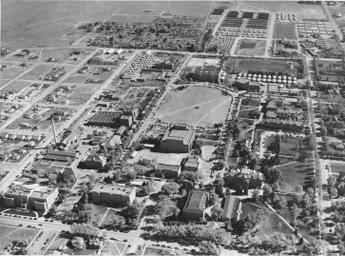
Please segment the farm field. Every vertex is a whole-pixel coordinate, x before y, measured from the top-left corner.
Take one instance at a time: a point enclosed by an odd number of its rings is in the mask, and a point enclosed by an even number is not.
[[[224,121],[228,113],[232,101],[231,97],[223,95],[220,90],[204,87],[188,87],[180,91],[175,91],[170,93],[166,98],[157,113],[156,117],[167,123],[183,123],[194,126],[205,126],[203,127],[211,126],[215,123]]]
[[[197,2],[191,1],[185,2],[163,1],[165,2],[145,1],[131,1],[127,2],[123,1],[61,1],[51,1],[47,2],[35,1],[15,2],[17,1],[2,1],[2,31],[1,43],[2,47],[10,48],[35,47],[39,44],[44,45],[60,47],[69,46],[70,42],[75,40],[75,38],[71,39],[67,37],[60,38],[71,30],[76,24],[84,22],[90,22],[103,21],[111,17],[114,13],[118,15],[125,14],[137,14],[144,15],[143,10],[148,9],[154,9],[152,13],[161,12],[164,10],[175,14],[184,15],[190,15],[192,12],[194,16],[201,17],[206,17],[212,2]]]
[[[282,190],[288,191],[290,192],[294,192],[297,185],[300,185],[304,187],[309,185],[309,182],[313,175],[314,174],[312,165],[309,163],[293,162],[295,163],[288,164],[283,166],[279,166],[278,164],[277,168],[282,171],[282,177],[280,183],[281,184],[283,184],[283,189],[281,185],[281,191]]]
[[[239,10],[244,9],[247,11],[263,11],[263,10],[271,12],[278,12],[284,10],[284,12],[296,13],[298,19],[327,19],[320,5],[300,4],[296,1],[249,1],[251,2],[245,1],[239,1],[241,2],[236,2],[237,6],[235,8]]]
[[[296,24],[294,23],[278,23],[276,22],[274,26],[274,29],[273,38],[280,39],[286,38],[287,39],[297,39],[297,33]]]
[[[10,243],[14,240],[25,241],[31,242],[32,240],[39,231],[35,229],[25,228],[12,226],[6,225],[1,225],[0,228],[0,250],[2,250]]]
[[[35,67],[31,70],[25,74],[20,77],[20,79],[29,80],[37,80],[38,78],[46,73],[52,69],[53,67],[52,65],[48,65],[42,64]]]
[[[266,40],[245,39],[243,39],[238,42],[237,48],[235,52],[235,54],[247,56],[252,56],[252,55],[256,56],[260,56],[264,55],[265,52]]]

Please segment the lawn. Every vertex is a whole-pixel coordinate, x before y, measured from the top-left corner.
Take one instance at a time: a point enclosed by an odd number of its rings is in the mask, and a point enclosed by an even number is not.
[[[292,231],[286,223],[282,221],[276,213],[272,213],[264,222],[261,222],[257,227],[258,231],[259,232],[255,235],[259,237],[274,233],[274,232],[278,232],[287,234],[291,234],[293,232]]]
[[[167,123],[184,123],[193,126],[205,126],[203,127],[211,126],[215,123],[224,121],[227,115],[233,98],[222,94],[221,90],[205,87],[193,87],[191,86],[179,91],[173,91],[166,97],[161,107],[158,111],[156,117]]]
[[[274,26],[274,32],[273,37],[279,39],[284,39],[282,38],[291,39],[297,39],[296,24],[294,23],[278,23],[276,22]]]
[[[120,249],[117,245],[119,244],[113,241],[106,241],[104,244],[103,249],[101,254],[104,255],[122,255],[123,251],[123,248]]]
[[[243,39],[239,41],[235,54],[247,56],[253,56],[251,55],[259,56],[264,55],[265,52],[266,40],[245,39],[244,39]]]
[[[1,78],[4,79],[13,79],[21,74],[28,69],[26,68],[24,68],[16,66],[13,66],[1,72]]]
[[[337,174],[344,172],[345,172],[345,165],[335,164],[331,164],[331,169],[332,173],[339,173]]]
[[[280,144],[280,156],[287,156],[298,157],[299,153],[298,151],[299,147],[299,138],[293,137],[286,137],[284,138],[283,138]],[[276,137],[275,135],[269,137],[265,140],[264,145],[267,148],[274,140],[275,142]]]
[[[239,118],[252,119],[257,119],[259,118],[252,117],[248,114],[254,109],[248,110],[242,109],[244,110],[240,110],[238,116]]]
[[[64,80],[64,83],[71,83],[80,84],[84,83],[89,76],[90,75],[72,75],[70,76]]]
[[[115,209],[109,209],[104,218],[102,223],[100,224],[104,225],[108,225],[110,224],[112,219],[116,214],[117,211],[113,210]]]
[[[34,212],[30,210],[24,211],[23,209],[22,211],[14,209],[10,209],[5,212],[5,213],[9,214],[13,214],[29,217],[37,217],[35,213],[36,212]]]
[[[19,240],[19,241],[23,240],[28,242],[28,243],[32,241],[32,240],[39,231],[40,230],[33,229],[16,227],[12,226],[6,226],[2,225],[1,227],[0,225],[0,249],[2,249],[10,243],[15,240]]]
[[[309,163],[303,163],[297,162],[291,164],[280,167],[276,167],[282,172],[282,177],[280,183],[283,184],[285,183],[289,185],[283,190],[294,192],[296,186],[299,185],[304,186],[302,187],[308,186],[309,182],[308,182],[313,175],[313,168],[311,164]]]
[[[147,247],[146,246],[145,251],[143,255],[151,255],[149,256],[158,255],[173,255],[173,253],[169,250],[162,249],[160,248],[151,247]]]
[[[258,204],[260,203],[243,202],[242,205],[241,209],[242,213],[241,212],[240,218],[243,219],[247,217],[249,213],[255,212],[257,210],[261,208],[262,207]]]

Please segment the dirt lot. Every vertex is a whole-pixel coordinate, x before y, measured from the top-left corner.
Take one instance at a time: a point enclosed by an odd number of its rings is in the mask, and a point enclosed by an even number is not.
[[[283,39],[281,38],[292,39],[297,39],[297,35],[296,24],[294,23],[275,23],[274,28],[274,32],[273,37],[277,39]]]
[[[223,95],[220,90],[204,87],[188,87],[180,91],[175,91],[170,93],[165,99],[161,107],[157,113],[156,117],[167,123],[185,123],[194,126],[211,126],[215,123],[224,121],[228,113],[232,101],[231,97]]]
[[[237,48],[235,52],[235,54],[247,56],[252,56],[252,55],[256,56],[260,56],[264,55],[265,52],[266,40],[245,39],[243,39],[238,42]]]

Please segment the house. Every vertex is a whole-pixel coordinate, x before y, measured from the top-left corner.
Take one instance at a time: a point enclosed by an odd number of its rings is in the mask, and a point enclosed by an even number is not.
[[[100,182],[93,188],[91,192],[92,198],[93,203],[98,204],[103,204],[111,207],[112,205],[113,207],[120,206],[125,206],[131,204],[134,200],[136,196],[136,188],[134,187],[121,186],[121,185],[115,183],[111,184],[107,184]]]
[[[184,218],[191,220],[197,220],[197,221],[204,217],[204,213],[206,206],[207,195],[204,191],[198,190],[191,190],[189,193],[187,201],[183,210],[183,214]]]
[[[96,155],[88,155],[81,163],[82,167],[86,169],[101,169],[105,166],[106,162],[106,158],[104,156]]]
[[[163,152],[172,153],[187,153],[191,151],[193,142],[194,142],[195,136],[195,130],[191,129],[187,129],[187,127],[185,126],[174,126],[166,131],[161,141],[161,149]]]
[[[155,168],[155,176],[167,179],[178,179],[179,176],[181,171],[181,167],[177,165],[170,165],[162,164],[158,164]]]

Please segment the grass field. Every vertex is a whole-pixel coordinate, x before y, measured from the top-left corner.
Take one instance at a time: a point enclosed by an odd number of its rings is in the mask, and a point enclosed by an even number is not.
[[[271,60],[263,59],[257,59],[245,58],[247,59],[232,58],[226,63],[231,72],[243,72],[247,73],[249,71],[273,72],[280,72],[285,73],[287,72],[293,75],[297,76],[298,72],[298,67],[301,65],[297,61],[287,60],[277,60],[269,59]]]
[[[110,241],[105,241],[102,252],[102,255],[123,255],[126,244],[120,242]]]
[[[7,85],[7,86],[0,90],[0,93],[5,93],[12,92],[17,93],[19,92],[31,84],[31,82],[15,81],[12,82]]]
[[[252,55],[256,56],[260,56],[264,55],[265,52],[266,40],[245,39],[243,39],[238,42],[237,48],[235,52],[235,54],[247,56],[252,56]]]
[[[274,28],[274,32],[273,37],[277,39],[284,39],[282,38],[291,39],[297,39],[296,24],[294,23],[275,23]]]
[[[70,83],[81,84],[86,81],[86,79],[90,76],[86,75],[72,75],[68,77],[67,76],[66,80],[63,81],[66,83]]]
[[[21,76],[20,79],[29,80],[37,80],[38,78],[46,73],[52,69],[54,67],[51,65],[47,65],[41,64],[43,65],[39,65],[34,68],[27,73]]]
[[[289,185],[287,186],[286,186],[285,190],[292,192],[294,192],[296,186],[299,185],[304,186],[308,186],[308,182],[313,175],[313,168],[311,164],[309,163],[304,163],[296,162],[298,163],[294,163],[287,165],[285,165],[281,167],[277,167],[282,173],[282,177],[280,183],[285,183]]]
[[[299,142],[299,138],[293,137],[285,137],[285,139],[280,142],[280,155],[298,157],[299,154],[298,149]],[[267,148],[276,138],[276,136],[269,136],[265,141],[264,146]]]
[[[39,231],[40,230],[25,228],[17,227],[13,226],[1,225],[0,228],[0,248],[1,250],[10,243],[15,240],[19,240],[19,241],[23,240],[28,242],[28,243],[32,241],[32,240]]]
[[[4,79],[12,79],[18,76],[27,70],[27,68],[26,68],[15,66],[14,65],[9,68],[1,72],[1,78]],[[5,66],[5,63],[4,64]]]
[[[242,205],[241,209],[242,213],[241,212],[240,218],[243,219],[247,217],[248,215],[249,214],[256,211],[257,210],[261,208],[262,207],[257,204],[249,202],[243,202]]]
[[[331,169],[332,173],[340,173],[345,172],[345,163],[344,165],[336,164],[331,164]]]
[[[266,220],[258,225],[257,228],[260,231],[255,235],[259,237],[274,233],[275,232],[279,232],[287,234],[291,234],[293,232],[292,231],[286,223],[282,221],[276,213],[272,213]]]
[[[185,123],[194,126],[211,126],[215,123],[224,121],[228,113],[232,101],[231,97],[223,95],[220,90],[204,87],[188,87],[181,91],[175,91],[170,93],[166,98],[157,113],[156,117],[160,119],[164,122],[176,124],[177,123]]]

